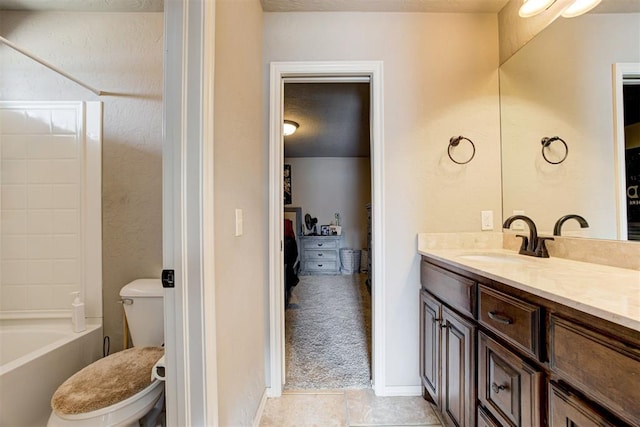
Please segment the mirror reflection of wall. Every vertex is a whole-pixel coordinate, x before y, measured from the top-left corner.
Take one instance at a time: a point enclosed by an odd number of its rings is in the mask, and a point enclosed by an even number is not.
[[[501,66],[500,74],[503,180],[503,214],[506,219],[515,210],[523,211],[535,221],[542,233],[550,234],[556,219],[567,214],[580,214],[588,220],[590,228],[580,229],[577,222],[567,222],[563,230],[563,235],[610,239],[617,239],[616,166],[614,135],[614,123],[612,63],[640,63],[640,13],[604,14],[591,13],[574,19],[558,19]],[[567,160],[557,165],[546,162],[542,155],[541,138],[559,136],[565,140],[569,150]],[[554,149],[560,150],[562,146],[556,145]]]

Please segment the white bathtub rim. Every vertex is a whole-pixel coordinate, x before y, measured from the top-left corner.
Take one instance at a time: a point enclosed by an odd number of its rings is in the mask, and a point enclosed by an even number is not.
[[[62,329],[66,332],[65,336],[51,343],[41,347],[36,350],[29,353],[0,366],[0,377],[46,354],[67,343],[91,333],[97,329],[102,328],[102,323],[101,319],[91,318],[87,318],[86,330],[78,333],[74,333],[71,328],[70,319],[48,319],[50,323],[44,323],[41,318],[33,322],[25,322],[29,319],[11,320],[5,319],[0,322],[0,330],[53,330],[58,331]]]

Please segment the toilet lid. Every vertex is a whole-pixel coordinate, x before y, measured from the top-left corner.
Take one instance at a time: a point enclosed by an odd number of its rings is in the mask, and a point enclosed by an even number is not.
[[[68,415],[85,413],[101,409],[115,404],[134,395],[151,384],[151,369],[164,353],[164,349],[160,347],[135,347],[115,353],[97,361],[81,370],[69,378],[57,389],[52,398],[51,403],[52,408],[56,413]]]

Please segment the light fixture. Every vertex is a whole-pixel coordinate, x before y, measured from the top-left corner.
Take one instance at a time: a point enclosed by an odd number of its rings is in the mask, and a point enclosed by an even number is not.
[[[287,136],[291,135],[295,133],[299,126],[299,124],[293,121],[288,120],[284,120],[283,125],[283,136]]]
[[[519,10],[519,16],[525,18],[534,16],[542,12],[551,6],[556,0],[525,0],[525,1]]]
[[[562,12],[562,16],[566,18],[570,18],[579,16],[588,12],[597,6],[602,0],[575,0],[572,5],[568,7]]]

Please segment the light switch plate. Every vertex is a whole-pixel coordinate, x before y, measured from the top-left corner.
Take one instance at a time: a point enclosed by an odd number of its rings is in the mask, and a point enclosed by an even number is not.
[[[487,211],[481,211],[481,230],[493,230],[494,226],[493,221],[493,213],[492,209]]]
[[[510,227],[512,230],[521,231],[525,230],[525,225],[524,221],[520,220],[517,220],[513,222],[511,227]],[[524,215],[526,211],[522,210],[513,210],[513,215]]]
[[[235,209],[235,236],[242,236],[243,234],[243,213],[242,209]]]

